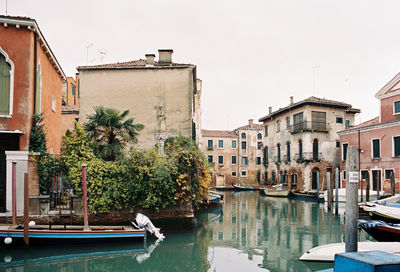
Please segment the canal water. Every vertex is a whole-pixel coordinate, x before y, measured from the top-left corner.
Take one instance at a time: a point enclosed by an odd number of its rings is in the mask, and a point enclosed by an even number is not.
[[[298,257],[305,251],[313,247],[329,243],[344,241],[344,218],[327,212],[323,204],[293,199],[265,197],[256,192],[225,192],[224,204],[220,207],[198,212],[196,216],[196,228],[189,230],[180,227],[168,226],[164,231],[166,238],[161,243],[148,236],[146,243],[124,244],[100,244],[85,246],[76,245],[64,246],[32,247],[26,251],[22,249],[0,248],[0,271],[128,271],[227,271],[231,272],[236,271],[313,271],[331,267],[334,264],[318,263],[306,263],[298,261]],[[370,237],[364,233],[360,232],[360,241]]]

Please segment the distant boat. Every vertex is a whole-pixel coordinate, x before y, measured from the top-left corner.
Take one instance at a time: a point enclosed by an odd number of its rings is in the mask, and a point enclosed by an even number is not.
[[[363,210],[367,212],[371,219],[382,220],[386,222],[393,223],[400,223],[400,204],[398,203],[391,203],[381,202],[381,204],[378,203],[380,202],[369,202],[359,206],[363,209]]]
[[[358,224],[359,228],[361,228],[365,231],[375,239],[380,242],[400,242],[400,224],[395,224],[389,223],[379,220],[358,220]]]
[[[261,191],[262,192],[267,196],[278,197],[287,197],[289,196],[291,192],[287,188],[282,185],[284,184],[280,184],[272,186],[272,188],[267,188]]]
[[[247,190],[258,190],[261,188],[257,187],[249,186],[244,186],[233,184],[235,185],[232,185],[234,189],[238,191]]]
[[[339,188],[338,191],[338,202],[342,202],[345,203],[346,201],[346,188]],[[377,199],[377,191],[370,190],[369,193],[370,200],[372,201]],[[334,188],[332,192],[333,197],[333,201],[336,201],[336,196],[335,198],[336,191]],[[361,190],[358,190],[358,202],[361,202]],[[327,191],[324,191],[324,200],[327,201]],[[366,192],[364,189],[363,191],[363,196],[364,200],[366,196]],[[380,193],[381,197],[382,196],[384,192],[382,190]]]
[[[321,193],[317,196],[317,192],[311,191],[312,192],[301,191],[295,191],[297,190],[291,191],[291,192],[294,198],[299,199],[307,200],[311,201],[315,201],[324,202],[323,192],[319,192]]]
[[[129,226],[94,226],[89,230],[84,230],[84,226],[57,226],[39,225],[29,229],[29,240],[33,243],[39,244],[48,243],[67,243],[110,242],[140,240],[144,240],[146,235],[146,229],[135,229]],[[23,240],[24,236],[24,229],[22,225],[0,225],[0,237],[4,237],[5,242],[6,244],[6,240],[12,242],[13,239],[18,242]]]
[[[333,262],[335,254],[341,253],[345,253],[345,243],[334,243],[330,244],[327,244],[315,247],[306,251],[298,260],[305,261],[328,262]],[[400,242],[366,242],[358,242],[358,252],[365,251],[382,251],[393,254],[400,254]]]

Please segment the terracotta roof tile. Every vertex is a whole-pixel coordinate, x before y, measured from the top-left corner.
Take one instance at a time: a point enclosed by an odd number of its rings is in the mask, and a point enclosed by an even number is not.
[[[140,60],[136,60],[125,62],[120,62],[107,64],[88,66],[81,66],[77,67],[78,70],[82,70],[101,69],[108,69],[129,68],[138,68],[157,67],[185,67],[193,65],[191,64],[187,64],[173,63],[170,65],[160,65],[158,61],[154,61],[154,65],[146,66],[146,60],[142,59],[138,59]]]
[[[202,129],[201,132],[203,137],[210,137],[214,136],[221,137],[238,137],[238,136],[234,131],[216,130],[208,130]]]
[[[367,126],[379,124],[379,117],[376,117],[372,119],[365,122],[359,124],[355,126],[351,127],[351,129],[358,128],[366,127]]]
[[[254,129],[263,129],[264,127],[264,125],[262,124],[253,124],[252,127]],[[236,129],[234,130],[239,130],[250,129],[250,126],[248,125],[243,126],[239,127]]]

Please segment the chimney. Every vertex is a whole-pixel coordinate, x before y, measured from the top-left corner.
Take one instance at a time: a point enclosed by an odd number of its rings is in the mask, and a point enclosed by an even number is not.
[[[159,54],[159,65],[163,66],[167,66],[172,64],[172,56],[173,50],[171,49],[160,49],[158,50]]]
[[[272,107],[269,107],[269,114],[273,113],[272,112]]]
[[[253,128],[253,119],[249,119],[248,121],[249,123],[249,128]]]
[[[155,54],[145,54],[146,60],[146,66],[154,66],[154,62]]]
[[[293,96],[290,96],[290,104],[293,104]]]

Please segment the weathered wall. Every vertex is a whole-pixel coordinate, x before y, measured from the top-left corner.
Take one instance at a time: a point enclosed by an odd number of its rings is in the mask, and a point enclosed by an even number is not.
[[[0,24],[0,46],[8,55],[11,60],[14,64],[14,84],[13,107],[13,114],[12,118],[6,118],[0,117],[0,130],[19,130],[23,133],[20,137],[20,150],[28,150],[29,146],[29,140],[33,110],[33,56],[34,58],[33,49],[33,33],[26,29],[18,29],[12,26],[6,27]]]
[[[396,120],[400,119],[400,114],[398,114],[394,115],[394,110],[393,103],[396,101],[400,101],[400,95],[396,95],[391,97],[385,98],[380,100],[381,106],[381,112],[380,110],[381,116],[381,122],[391,121],[392,120]]]
[[[184,136],[191,138],[192,126],[193,77],[192,68],[163,68],[155,69],[125,69],[103,70],[84,70],[80,71],[80,81],[79,85],[80,93],[80,109],[79,120],[83,123],[87,120],[86,115],[94,113],[93,107],[101,105],[112,108],[122,110],[130,109],[130,117],[133,117],[135,123],[143,124],[145,127],[140,133],[138,140],[141,147],[150,148],[154,146],[156,142],[154,138],[157,128],[157,113],[156,106],[163,106],[166,116],[166,130],[167,136],[176,136],[180,133]]]

